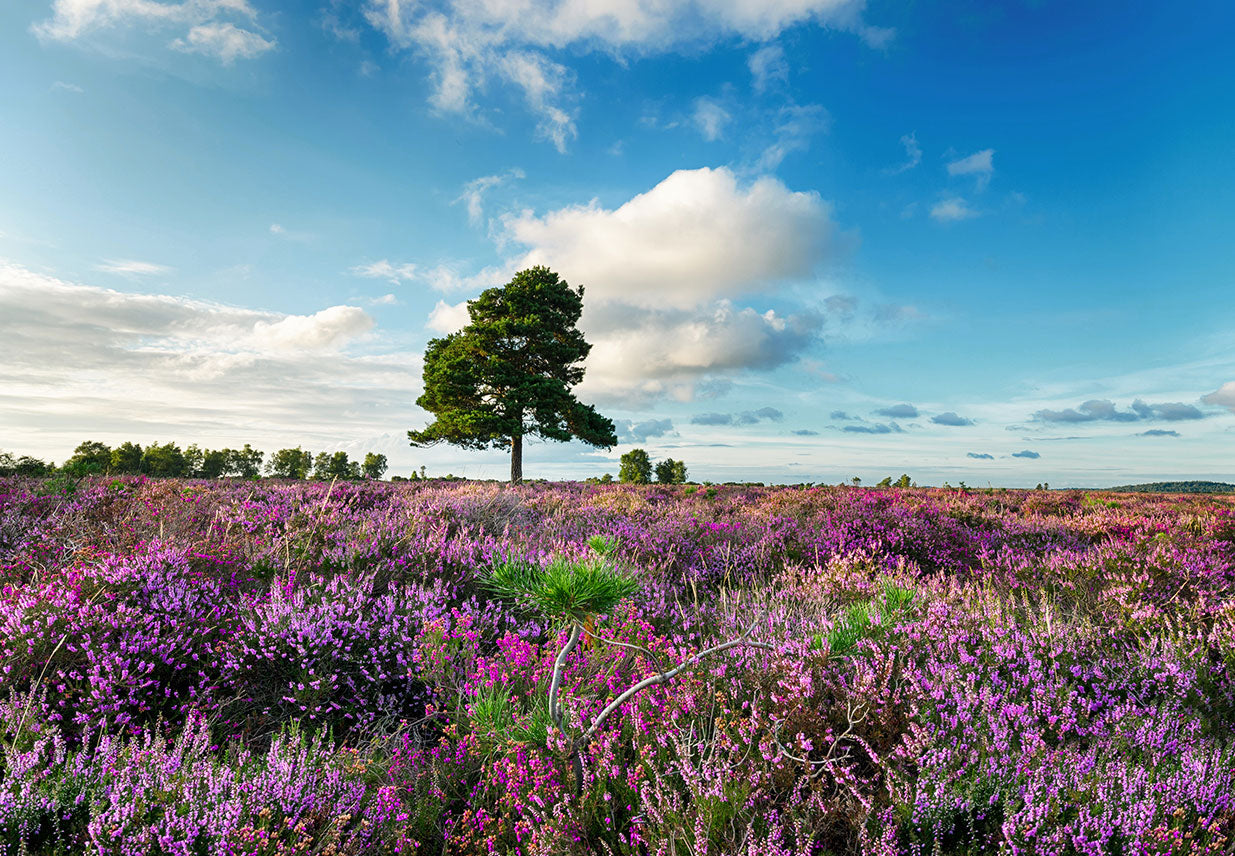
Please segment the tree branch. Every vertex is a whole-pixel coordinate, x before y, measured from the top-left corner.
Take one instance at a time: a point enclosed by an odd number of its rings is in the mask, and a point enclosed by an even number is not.
[[[605,720],[628,700],[639,692],[649,687],[665,683],[699,662],[705,657],[739,646],[755,647],[771,651],[774,647],[766,643],[750,641],[749,637],[756,625],[752,624],[741,636],[699,652],[693,655],[674,668],[646,678],[626,690],[606,706],[585,731],[576,741],[576,746],[587,742]]]

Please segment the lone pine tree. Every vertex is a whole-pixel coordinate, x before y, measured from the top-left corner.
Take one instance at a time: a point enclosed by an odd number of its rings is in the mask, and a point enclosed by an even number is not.
[[[522,482],[522,441],[529,434],[563,442],[576,438],[592,446],[609,448],[617,443],[613,422],[588,405],[580,403],[570,391],[584,376],[583,362],[591,348],[575,326],[582,312],[583,287],[575,289],[546,267],[538,266],[518,272],[507,285],[488,289],[468,304],[470,322],[461,331],[429,341],[424,360],[424,392],[415,403],[436,417],[424,430],[407,432],[413,447],[444,442],[471,449],[509,448],[511,453],[511,483]]]

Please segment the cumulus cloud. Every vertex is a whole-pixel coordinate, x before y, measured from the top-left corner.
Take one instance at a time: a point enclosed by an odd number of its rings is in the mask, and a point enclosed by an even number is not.
[[[1037,459],[1041,457],[1039,453],[1029,450],[1023,450],[1012,453],[1012,457],[1031,459]]]
[[[172,268],[164,265],[138,260],[116,259],[108,259],[95,266],[97,270],[109,273],[124,275],[145,275],[166,274],[172,272]]]
[[[792,434],[798,436],[819,436],[820,432],[808,429],[798,429],[793,431],[792,430]]]
[[[839,420],[846,421],[855,419],[857,417],[850,416],[847,412],[840,410],[832,410],[829,417],[834,420]]]
[[[706,141],[715,141],[722,137],[726,126],[732,119],[732,115],[716,100],[706,96],[695,99],[691,119]]]
[[[993,149],[986,149],[974,153],[966,157],[952,161],[947,164],[947,171],[950,176],[966,176],[971,175],[975,177],[977,189],[982,191],[987,186],[993,173]]]
[[[952,197],[937,202],[930,210],[930,217],[938,222],[955,222],[973,218],[979,216],[979,212],[971,207],[964,199],[957,197]]]
[[[753,411],[749,410],[733,413],[722,413],[714,412],[698,414],[691,419],[691,424],[707,426],[726,426],[730,425],[739,426],[752,425],[763,421],[782,422],[784,417],[783,412],[773,407],[767,406]]]
[[[742,183],[730,169],[701,169],[675,172],[652,188],[611,209],[594,201],[542,213],[526,210],[499,217],[491,235],[506,259],[473,275],[448,265],[428,270],[411,269],[408,274],[441,291],[473,291],[505,282],[518,270],[539,264],[567,274],[571,284],[587,289],[581,327],[592,347],[581,392],[604,402],[639,403],[669,396],[683,401],[716,397],[730,389],[734,373],[772,369],[799,360],[822,336],[832,308],[786,305],[760,311],[739,302],[742,298],[774,294],[788,284],[813,280],[831,258],[833,225],[829,205],[816,194],[793,191],[771,176]],[[430,328],[446,333],[466,322],[463,304],[438,303],[429,320]],[[379,265],[372,275],[389,275],[389,269]]]
[[[88,432],[125,438],[171,436],[263,442],[262,437],[337,437],[341,432],[382,433],[392,419],[410,421],[416,412],[410,405],[420,384],[418,355],[373,353],[372,320],[359,306],[333,306],[305,316],[261,311],[154,293],[127,293],[40,275],[18,265],[0,263],[0,315],[5,321],[7,347],[0,356],[0,371],[7,380],[0,394],[0,431],[27,448],[42,448],[51,442],[71,448]]]
[[[1077,407],[1062,410],[1042,409],[1032,415],[1036,421],[1055,423],[1078,423],[1099,421],[1120,422],[1132,422],[1144,419],[1160,419],[1166,421],[1194,420],[1204,418],[1204,414],[1195,406],[1178,402],[1149,404],[1137,398],[1128,410],[1119,410],[1115,403],[1107,399],[1090,399]]]
[[[620,443],[643,443],[650,439],[667,435],[673,432],[674,428],[671,418],[656,420],[649,420],[637,423],[630,420],[622,420],[615,425]]]
[[[930,421],[935,424],[955,427],[970,426],[974,424],[973,420],[968,418],[963,417],[954,412],[950,411],[933,416]]]
[[[1177,437],[1181,436],[1179,432],[1174,430],[1160,429],[1150,429],[1140,433],[1136,436],[1157,437]]]
[[[847,425],[842,428],[842,431],[852,433],[877,434],[903,433],[903,430],[894,422],[890,423],[878,423],[866,425]]]
[[[788,315],[737,307],[727,300],[693,311],[590,312],[585,310],[585,331],[593,345],[582,390],[609,396],[694,398],[694,381],[718,372],[769,369],[789,363],[818,338],[823,318],[810,312]]]
[[[774,177],[764,177],[744,186],[728,168],[676,171],[653,188],[612,210],[593,202],[585,206],[570,206],[539,217],[528,211],[504,218],[504,239],[533,248],[517,262],[516,269],[540,263],[572,274],[570,278],[586,285],[591,300],[611,300],[653,307],[691,308],[705,301],[764,291],[786,281],[810,276],[830,252],[833,230],[830,206],[815,193],[792,191]]]
[[[1235,381],[1230,381],[1225,383],[1217,390],[1202,397],[1203,403],[1225,407],[1235,414]]]
[[[431,311],[426,322],[426,328],[444,335],[460,330],[470,322],[470,318],[466,300],[456,304],[449,304],[440,299]]]
[[[913,418],[919,416],[919,411],[914,405],[906,403],[893,405],[878,409],[874,411],[875,414],[885,416],[891,418]]]
[[[527,109],[539,119],[541,135],[560,149],[575,135],[573,78],[567,68],[548,58],[550,52],[578,54],[597,51],[619,58],[693,49],[727,39],[766,42],[793,26],[813,23],[856,34],[872,47],[883,47],[894,34],[890,29],[871,26],[863,20],[864,0],[776,0],[767,3],[744,0],[693,0],[671,3],[654,0],[530,0],[500,3],[451,0],[428,5],[414,0],[369,0],[364,7],[365,20],[388,39],[393,48],[413,51],[428,62],[432,105],[440,111],[474,115],[476,94],[501,82],[522,91]],[[760,67],[774,80],[775,55],[765,54]]]
[[[748,65],[752,78],[752,86],[756,92],[763,93],[776,84],[787,84],[789,72],[783,49],[779,45],[771,44],[760,48],[748,57]]]
[[[990,454],[986,453],[982,453],[968,452],[967,455],[968,458],[986,460],[993,460],[994,456]]]
[[[153,0],[54,0],[51,18],[33,25],[32,30],[39,38],[61,41],[73,41],[103,29],[136,28],[159,34],[179,31],[183,34],[171,40],[167,45],[174,49],[212,56],[229,65],[237,59],[251,59],[272,50],[276,43],[250,28],[256,24],[257,13],[247,0],[185,0],[181,2],[157,2]]]

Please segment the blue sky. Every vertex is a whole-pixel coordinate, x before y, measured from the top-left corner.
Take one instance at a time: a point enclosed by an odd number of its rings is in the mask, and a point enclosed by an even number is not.
[[[386,452],[395,474],[423,464],[432,472],[503,478],[502,454],[407,448],[404,432],[428,421],[416,405],[424,344],[461,323],[464,301],[530,263],[546,263],[586,291],[583,328],[594,347],[579,395],[616,421],[623,442],[611,451],[548,443],[528,449],[526,475],[569,479],[616,471],[618,456],[633,446],[686,461],[695,479],[795,482],[910,475],[922,483],[1097,486],[1164,478],[1235,479],[1235,259],[1229,236],[1235,185],[1235,70],[1226,41],[1235,17],[1230,3],[1146,4],[1039,2],[899,4],[842,0],[450,0],[312,0],[14,0],[0,8],[0,446],[61,461],[83,438]]]

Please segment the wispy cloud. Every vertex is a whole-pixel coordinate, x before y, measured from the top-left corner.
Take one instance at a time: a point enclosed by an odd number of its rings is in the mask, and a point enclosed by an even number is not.
[[[756,92],[761,93],[765,92],[775,84],[788,84],[789,69],[783,50],[779,45],[770,44],[762,47],[749,56],[747,62],[752,78],[752,87]]]
[[[901,136],[900,142],[905,151],[906,159],[901,165],[884,170],[887,174],[892,175],[899,174],[910,170],[919,165],[922,159],[923,152],[916,138],[916,132]]]
[[[407,0],[367,0],[363,17],[397,49],[413,51],[430,63],[431,105],[439,111],[472,116],[478,114],[477,95],[498,81],[522,93],[526,109],[538,118],[538,134],[562,151],[576,135],[575,80],[569,68],[549,58],[548,51],[602,52],[618,58],[693,49],[733,38],[766,43],[785,30],[808,21],[855,34],[872,47],[884,47],[894,31],[865,23],[861,0],[798,0],[792,3],[664,3],[647,1],[562,4],[556,0],[534,0],[513,4],[449,0],[435,4],[412,3]],[[751,62],[752,75],[765,86],[780,74],[776,52],[770,50]]]
[[[465,203],[469,221],[474,225],[479,225],[483,219],[483,196],[490,190],[512,180],[525,178],[525,172],[518,168],[512,168],[501,173],[479,177],[466,183],[461,194],[455,201]]]
[[[1027,459],[1038,459],[1042,456],[1038,452],[1027,449],[1012,453],[1012,457]]]
[[[930,421],[934,424],[953,427],[961,427],[975,425],[973,420],[959,415],[954,412],[950,411],[933,416]]]
[[[84,94],[85,90],[80,85],[62,81],[56,81],[51,86],[52,91],[60,91],[69,92],[75,94]]]
[[[973,218],[979,216],[980,212],[970,207],[964,199],[957,197],[952,197],[939,201],[930,208],[930,217],[938,222],[955,222]]]
[[[716,141],[723,136],[725,128],[732,119],[731,113],[727,110],[715,99],[704,96],[695,99],[691,119],[706,141]]]
[[[993,460],[994,456],[988,453],[982,453],[968,452],[967,455],[968,458],[986,460]]]
[[[385,280],[396,285],[413,281],[418,278],[418,267],[413,263],[393,263],[386,259],[375,261],[355,266],[349,269],[350,274],[360,277]]]
[[[986,188],[994,172],[993,161],[994,149],[984,149],[965,157],[947,163],[947,171],[950,176],[974,176],[976,181],[976,188],[980,191]]]
[[[272,50],[277,43],[255,32],[257,13],[247,0],[185,0],[181,2],[156,2],[152,0],[53,0],[51,18],[33,25],[31,29],[39,38],[60,41],[76,41],[91,34],[111,29],[134,28],[165,37],[178,31],[180,35],[171,39],[167,46],[176,50],[205,54],[229,65],[237,59],[251,59]]]
[[[174,269],[167,266],[146,261],[126,259],[108,259],[95,266],[97,270],[114,274],[144,276],[170,273]]]

